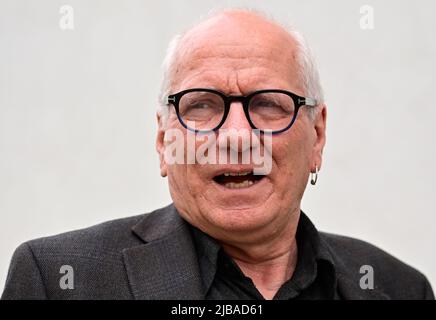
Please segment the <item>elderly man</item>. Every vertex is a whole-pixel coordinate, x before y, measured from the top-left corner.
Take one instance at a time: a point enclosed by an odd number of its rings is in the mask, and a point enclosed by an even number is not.
[[[159,126],[156,145],[160,158],[161,176],[167,176],[173,204],[148,214],[109,222],[86,229],[24,243],[15,251],[3,295],[4,299],[28,298],[33,299],[186,299],[433,299],[432,290],[424,275],[370,244],[354,239],[319,232],[299,207],[309,178],[314,185],[322,162],[322,153],[325,142],[326,112],[317,73],[306,45],[296,31],[289,31],[259,14],[243,10],[228,10],[213,15],[172,41],[164,64],[165,72],[161,99],[163,104],[157,115]],[[202,137],[194,143],[194,153],[208,137],[208,153],[225,150],[233,152],[238,160],[246,153],[261,148],[270,168],[258,173],[251,153],[245,163],[188,161],[187,137],[191,132]],[[182,161],[171,161],[167,150],[175,141],[167,136],[170,130],[181,132],[184,139],[176,141],[177,146],[182,146]],[[255,132],[256,142],[243,143],[247,136],[237,136],[237,144],[225,143],[240,132]]]

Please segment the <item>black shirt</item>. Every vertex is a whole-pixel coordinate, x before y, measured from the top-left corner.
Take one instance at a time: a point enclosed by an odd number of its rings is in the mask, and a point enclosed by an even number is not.
[[[318,232],[307,216],[301,212],[296,234],[296,238],[298,250],[298,258],[296,267],[292,277],[281,286],[273,299],[285,300],[294,299],[340,299],[337,290],[337,281],[334,262],[327,247],[320,240]],[[264,299],[250,278],[246,276],[232,258],[226,254],[218,242],[195,227],[191,227],[198,258],[203,287],[206,299],[227,299],[231,300],[238,299],[248,300],[253,299]]]

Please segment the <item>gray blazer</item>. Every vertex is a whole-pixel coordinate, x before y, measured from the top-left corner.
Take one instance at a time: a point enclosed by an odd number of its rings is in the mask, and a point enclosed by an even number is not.
[[[30,241],[19,246],[13,255],[2,299],[204,299],[196,253],[188,226],[180,217],[173,205],[165,207],[148,214],[111,221],[85,229]],[[372,245],[359,240],[320,232],[321,241],[325,242],[334,257],[340,295],[346,299],[435,299],[428,281],[421,273]],[[361,289],[359,282],[362,275],[358,271],[363,264],[372,266],[374,270],[374,289]],[[67,273],[72,277],[68,288],[62,287],[61,283]],[[61,273],[61,266],[71,266],[69,272]]]

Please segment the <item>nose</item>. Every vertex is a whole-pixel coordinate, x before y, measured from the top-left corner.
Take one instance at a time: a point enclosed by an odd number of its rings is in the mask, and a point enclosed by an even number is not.
[[[223,125],[221,128],[226,129],[232,129],[241,130],[239,129],[251,130],[250,124],[249,123],[244,112],[242,102],[236,101],[235,101],[231,103],[230,107],[229,112]]]
[[[224,149],[231,152],[229,153],[230,163],[238,163],[240,157],[243,163],[248,163],[250,156],[249,152],[251,149],[251,131],[252,129],[245,115],[242,102],[238,101],[233,101],[230,106],[229,112],[223,125],[218,132],[218,138],[219,150]]]

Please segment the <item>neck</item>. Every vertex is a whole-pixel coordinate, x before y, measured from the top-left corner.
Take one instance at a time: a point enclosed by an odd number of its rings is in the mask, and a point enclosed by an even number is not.
[[[273,235],[266,241],[240,244],[221,243],[224,250],[237,264],[245,275],[251,278],[256,287],[265,299],[272,299],[283,284],[293,276],[297,262],[298,250],[295,236],[299,219],[299,214],[291,215],[289,223]]]

